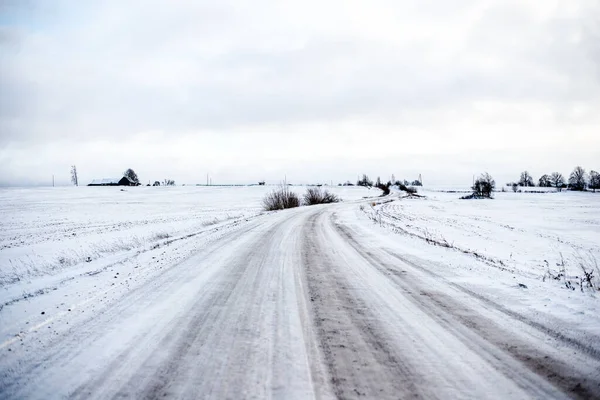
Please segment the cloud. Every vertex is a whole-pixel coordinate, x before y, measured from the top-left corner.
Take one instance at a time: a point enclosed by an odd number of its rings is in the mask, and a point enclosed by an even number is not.
[[[22,172],[35,177],[41,165],[64,169],[59,160],[76,158],[69,151],[86,152],[86,168],[101,177],[108,167],[103,157],[135,164],[150,171],[176,164],[184,166],[172,172],[196,180],[190,169],[205,170],[211,165],[245,171],[238,180],[254,179],[268,159],[280,165],[271,172],[276,175],[308,159],[316,160],[322,171],[340,171],[327,154],[337,157],[391,170],[397,168],[388,156],[395,154],[432,160],[464,158],[481,149],[499,149],[507,154],[545,149],[536,162],[548,169],[555,160],[550,154],[566,150],[568,163],[598,160],[598,151],[578,152],[580,148],[600,147],[598,136],[600,100],[599,8],[595,2],[583,0],[557,4],[537,1],[463,0],[450,3],[442,0],[412,1],[304,1],[183,1],[151,0],[143,2],[83,1],[75,3],[64,0],[53,2],[30,1],[25,9],[13,3],[0,10],[0,152],[5,183],[15,182]],[[491,164],[501,173],[515,169],[492,156],[468,165],[477,172]],[[34,149],[54,147],[56,156],[30,156]],[[317,170],[302,179],[316,179]],[[132,150],[122,155],[122,143]],[[446,171],[448,180],[460,178]]]

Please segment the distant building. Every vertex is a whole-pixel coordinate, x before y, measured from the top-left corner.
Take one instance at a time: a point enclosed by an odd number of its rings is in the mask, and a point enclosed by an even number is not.
[[[87,186],[137,186],[138,184],[134,182],[129,178],[125,176],[121,178],[115,178],[95,179]]]

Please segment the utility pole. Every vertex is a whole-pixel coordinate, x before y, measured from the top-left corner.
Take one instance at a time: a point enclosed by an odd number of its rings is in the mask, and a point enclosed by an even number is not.
[[[55,182],[54,173],[52,176],[52,186],[55,187]]]

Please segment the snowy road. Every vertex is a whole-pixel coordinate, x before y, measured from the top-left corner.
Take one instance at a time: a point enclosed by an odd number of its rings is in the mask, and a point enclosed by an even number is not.
[[[600,398],[600,344],[572,338],[567,332],[537,322],[439,275],[434,264],[411,257],[372,238],[367,224],[346,224],[340,216],[352,214],[358,205],[349,203],[323,207],[307,207],[261,216],[236,227],[196,250],[194,254],[161,270],[152,279],[106,299],[91,317],[63,315],[50,325],[63,324],[27,345],[28,352],[2,349],[0,398],[165,398],[392,398],[502,398]],[[58,295],[69,288],[59,287]]]

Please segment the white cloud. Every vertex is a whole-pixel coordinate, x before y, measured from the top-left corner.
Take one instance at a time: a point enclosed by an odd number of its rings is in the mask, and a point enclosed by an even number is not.
[[[560,2],[483,0],[439,1],[254,1],[72,1],[48,2],[32,1],[29,8],[10,7],[0,10],[0,157],[1,183],[47,181],[48,170],[68,177],[68,165],[77,162],[82,175],[90,178],[113,175],[130,166],[153,180],[169,175],[179,181],[202,181],[205,171],[212,169],[228,181],[254,181],[259,178],[276,179],[289,171],[302,181],[350,179],[364,169],[373,173],[401,175],[427,169],[435,172],[437,182],[459,182],[484,169],[504,178],[526,168],[540,174],[554,168],[566,172],[576,164],[591,164],[599,159],[600,95],[599,6],[593,1]]]

